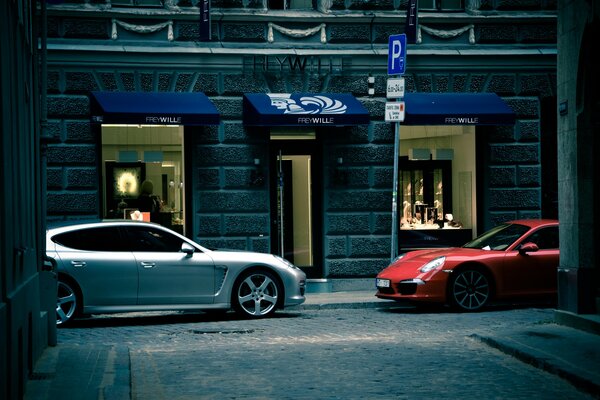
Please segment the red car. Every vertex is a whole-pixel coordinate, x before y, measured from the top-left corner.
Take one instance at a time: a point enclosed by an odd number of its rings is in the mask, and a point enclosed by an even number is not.
[[[499,225],[461,247],[410,251],[398,257],[376,276],[377,297],[384,299],[437,303],[445,303],[464,311],[473,311],[481,309],[492,299],[539,298],[557,298],[557,270],[559,262],[559,233],[557,220],[516,220]]]

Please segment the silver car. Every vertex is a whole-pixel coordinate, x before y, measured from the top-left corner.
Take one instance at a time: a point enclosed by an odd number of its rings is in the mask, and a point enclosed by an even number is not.
[[[275,255],[240,251],[216,251],[210,250],[167,228],[153,223],[125,220],[82,223],[50,228],[47,232],[47,254],[56,260],[58,279],[57,324],[64,324],[78,316],[89,314],[166,310],[235,310],[243,316],[257,318],[269,316],[277,309],[302,304],[304,300],[306,276],[303,271],[284,259]]]

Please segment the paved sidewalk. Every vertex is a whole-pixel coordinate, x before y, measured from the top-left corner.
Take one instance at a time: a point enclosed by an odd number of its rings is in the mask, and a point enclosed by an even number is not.
[[[570,321],[571,327],[559,324],[527,325],[515,330],[505,331],[497,331],[492,335],[472,335],[473,338],[536,367],[557,375],[584,391],[600,399],[600,316],[582,317],[556,312],[556,320]],[[72,345],[59,345],[46,350],[38,362],[28,384],[25,399],[37,400],[67,398],[96,399],[130,399],[132,395],[130,384],[130,359],[127,347]],[[308,293],[306,302],[295,309],[334,309],[402,307],[401,304],[376,298],[373,291],[347,291],[327,293]],[[585,320],[588,331],[572,328],[580,320]],[[83,393],[72,394],[73,382],[79,382],[78,388],[83,387]],[[152,369],[151,365],[144,367]]]

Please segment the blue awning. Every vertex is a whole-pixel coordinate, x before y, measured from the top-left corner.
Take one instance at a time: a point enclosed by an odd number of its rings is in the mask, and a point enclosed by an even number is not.
[[[174,92],[92,92],[90,97],[92,122],[108,124],[139,124],[162,125],[218,125],[220,121],[219,111],[204,93]]]
[[[370,120],[369,112],[352,94],[324,93],[296,93],[292,94],[286,93],[253,93],[244,95],[243,102],[243,120],[245,125],[250,126],[341,126],[364,125],[369,124]]]
[[[516,118],[514,111],[495,93],[406,93],[404,98],[405,104],[405,118],[401,125],[514,125]]]

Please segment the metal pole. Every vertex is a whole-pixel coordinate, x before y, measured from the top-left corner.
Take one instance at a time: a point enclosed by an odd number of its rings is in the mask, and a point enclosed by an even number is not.
[[[279,219],[278,223],[279,227],[280,252],[280,256],[284,258],[284,194],[284,180],[282,164],[283,163],[282,152],[280,149],[278,159],[278,167],[279,171],[278,178],[279,200]]]
[[[397,215],[398,187],[398,169],[399,157],[400,123],[396,121],[395,126],[394,153],[393,182],[392,201],[392,224],[391,247],[390,263],[397,257],[398,253],[397,242],[398,244],[398,235],[397,228],[398,230]]]

